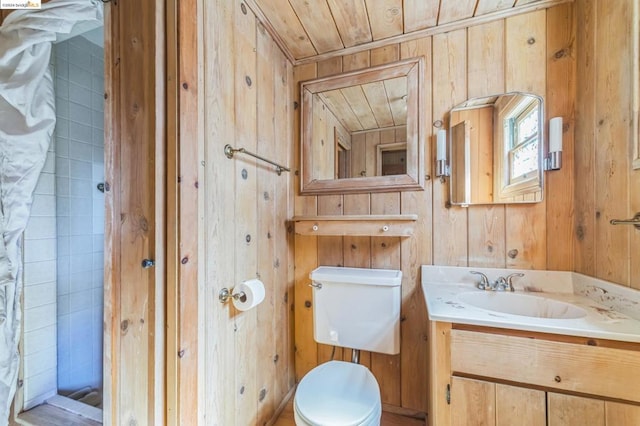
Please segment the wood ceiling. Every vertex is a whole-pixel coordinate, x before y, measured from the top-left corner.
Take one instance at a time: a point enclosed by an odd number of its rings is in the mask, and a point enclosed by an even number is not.
[[[312,62],[341,54],[350,53],[440,32],[450,31],[455,28],[473,25],[567,2],[573,0],[245,0],[262,21],[280,46],[294,63]]]
[[[407,117],[407,106],[406,102],[407,90],[407,78],[402,76],[397,78],[322,92],[318,94],[324,103],[341,122],[350,133],[362,131],[406,125]]]

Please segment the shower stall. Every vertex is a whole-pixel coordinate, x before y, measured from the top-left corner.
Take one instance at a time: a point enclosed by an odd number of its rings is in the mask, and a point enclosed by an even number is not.
[[[34,196],[30,219],[24,234],[24,288],[22,356],[18,397],[24,411],[46,402],[100,420],[102,399],[103,327],[104,201],[103,189],[104,173],[104,53],[101,27],[54,44],[50,64],[54,78],[56,115],[55,133]],[[82,406],[71,400],[78,400],[96,408]]]

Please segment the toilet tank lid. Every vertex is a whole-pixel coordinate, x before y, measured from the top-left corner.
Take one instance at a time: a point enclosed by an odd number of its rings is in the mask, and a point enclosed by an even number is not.
[[[315,282],[333,282],[372,285],[385,286],[400,286],[402,278],[402,271],[398,270],[359,268],[343,267],[321,266],[310,272],[310,278]]]

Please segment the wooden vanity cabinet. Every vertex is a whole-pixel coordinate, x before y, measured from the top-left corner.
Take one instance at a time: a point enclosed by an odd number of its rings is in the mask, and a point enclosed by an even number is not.
[[[640,345],[636,344],[557,335],[432,322],[430,328],[430,399],[429,424],[433,426],[470,426],[477,425],[500,426],[512,425],[551,426],[640,426]]]

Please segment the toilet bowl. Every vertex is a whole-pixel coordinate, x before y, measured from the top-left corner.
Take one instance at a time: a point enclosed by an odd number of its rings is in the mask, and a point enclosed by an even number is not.
[[[361,365],[342,361],[330,361],[316,367],[304,376],[298,385],[294,399],[294,419],[297,426],[379,426],[381,417],[381,402],[379,386],[373,374],[365,367]]]

